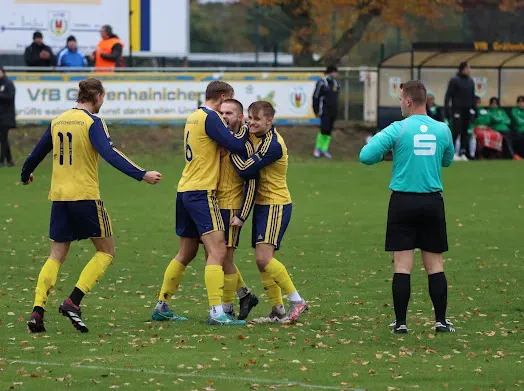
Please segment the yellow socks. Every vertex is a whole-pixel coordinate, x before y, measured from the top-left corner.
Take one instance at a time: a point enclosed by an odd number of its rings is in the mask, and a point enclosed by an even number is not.
[[[210,307],[221,306],[222,302],[223,291],[224,285],[224,274],[222,266],[218,265],[207,265],[205,268],[205,283],[208,295],[209,305]]]
[[[242,276],[238,268],[235,263],[236,272],[238,276],[236,287],[236,291],[237,291],[246,286],[245,281],[244,281]]]
[[[261,272],[261,277],[265,292],[269,299],[270,303],[273,307],[279,305],[283,305],[283,300],[282,296],[281,289],[274,280],[268,272]]]
[[[268,265],[264,269],[270,276],[279,287],[288,295],[289,295],[297,291],[284,265],[274,258],[272,258]]]
[[[163,283],[159,296],[159,301],[168,301],[177,289],[183,277],[186,267],[175,259],[173,259],[170,263],[166,269],[164,276]]]
[[[236,293],[237,284],[239,277],[238,273],[233,274],[224,274],[224,284],[223,291],[222,304],[233,304]]]
[[[45,308],[47,301],[49,293],[56,283],[61,263],[53,259],[49,258],[44,265],[41,270],[39,275],[36,288],[35,295],[34,307],[38,306],[39,307]]]
[[[101,252],[97,252],[84,268],[75,287],[79,289],[85,294],[92,290],[95,285],[103,276],[106,270],[111,263],[113,258],[111,255]]]

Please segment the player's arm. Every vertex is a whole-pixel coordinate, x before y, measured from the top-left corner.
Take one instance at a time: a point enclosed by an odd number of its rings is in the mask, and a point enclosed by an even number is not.
[[[455,150],[455,146],[453,141],[453,137],[451,131],[447,125],[443,127],[445,127],[445,131],[447,132],[448,140],[448,145],[447,145],[443,155],[442,166],[443,167],[449,167],[452,163],[454,159]]]
[[[139,181],[141,181],[146,173],[146,170],[137,165],[133,162],[120,151],[114,147],[108,132],[106,131],[104,123],[100,120],[96,120],[91,126],[89,130],[89,136],[91,142],[99,154],[111,165],[123,173]]]
[[[21,174],[21,182],[26,183],[28,182],[32,173],[46,156],[50,152],[52,151],[53,147],[51,131],[51,125],[49,125],[47,129],[31,153],[26,160],[23,166]]]
[[[233,166],[238,174],[243,178],[252,179],[256,177],[259,170],[275,162],[283,156],[283,151],[281,145],[277,142],[273,142],[273,137],[277,136],[271,136],[266,139],[257,153],[253,154],[245,160],[235,154],[231,154],[230,157]]]
[[[399,133],[397,124],[393,123],[372,137],[368,144],[363,147],[360,153],[360,160],[363,164],[370,165],[383,161],[384,155],[392,149],[398,139]]]
[[[237,217],[244,222],[246,221],[254,205],[256,189],[257,187],[258,178],[257,177],[250,179],[244,182],[244,194],[243,199],[242,206],[239,213]],[[250,140],[246,140],[246,148],[248,155],[252,155],[254,152],[254,148]]]
[[[246,127],[242,127],[238,133],[234,134],[227,128],[219,117],[217,113],[213,112],[206,116],[205,127],[206,134],[220,145],[233,153],[240,154],[240,155],[245,154],[245,143],[249,135],[249,132]]]
[[[317,83],[314,93],[313,98],[313,109],[316,116],[318,116],[320,108],[320,98],[322,95],[323,80],[319,80]]]

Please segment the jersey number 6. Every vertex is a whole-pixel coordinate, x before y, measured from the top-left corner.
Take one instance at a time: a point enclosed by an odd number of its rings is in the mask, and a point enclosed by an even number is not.
[[[431,156],[435,155],[436,151],[436,136],[431,134],[418,134],[413,137],[414,147],[414,154],[418,156]]]
[[[60,146],[59,163],[60,165],[64,165],[64,136],[62,132],[58,132],[57,134],[60,140]],[[73,153],[72,155],[73,150],[72,139],[72,134],[69,132],[66,133],[68,139],[69,151],[69,165],[72,165],[72,161]]]
[[[187,162],[191,162],[192,160],[193,155],[192,150],[189,144],[188,143],[189,135],[189,131],[188,131],[186,136],[185,145],[185,157]]]

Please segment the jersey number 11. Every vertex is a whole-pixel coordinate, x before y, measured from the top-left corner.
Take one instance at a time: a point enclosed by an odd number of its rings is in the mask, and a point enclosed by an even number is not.
[[[57,134],[60,140],[60,148],[59,163],[60,165],[64,165],[64,135],[62,132],[58,132]],[[72,134],[69,132],[67,132],[66,135],[68,139],[68,143],[69,149],[68,153],[69,157],[69,165],[72,165],[73,151],[72,138]]]

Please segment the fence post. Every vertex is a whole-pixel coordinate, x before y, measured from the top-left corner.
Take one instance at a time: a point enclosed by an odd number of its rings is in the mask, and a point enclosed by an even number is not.
[[[349,120],[349,71],[347,70],[345,71],[344,88],[344,120],[347,121]]]

